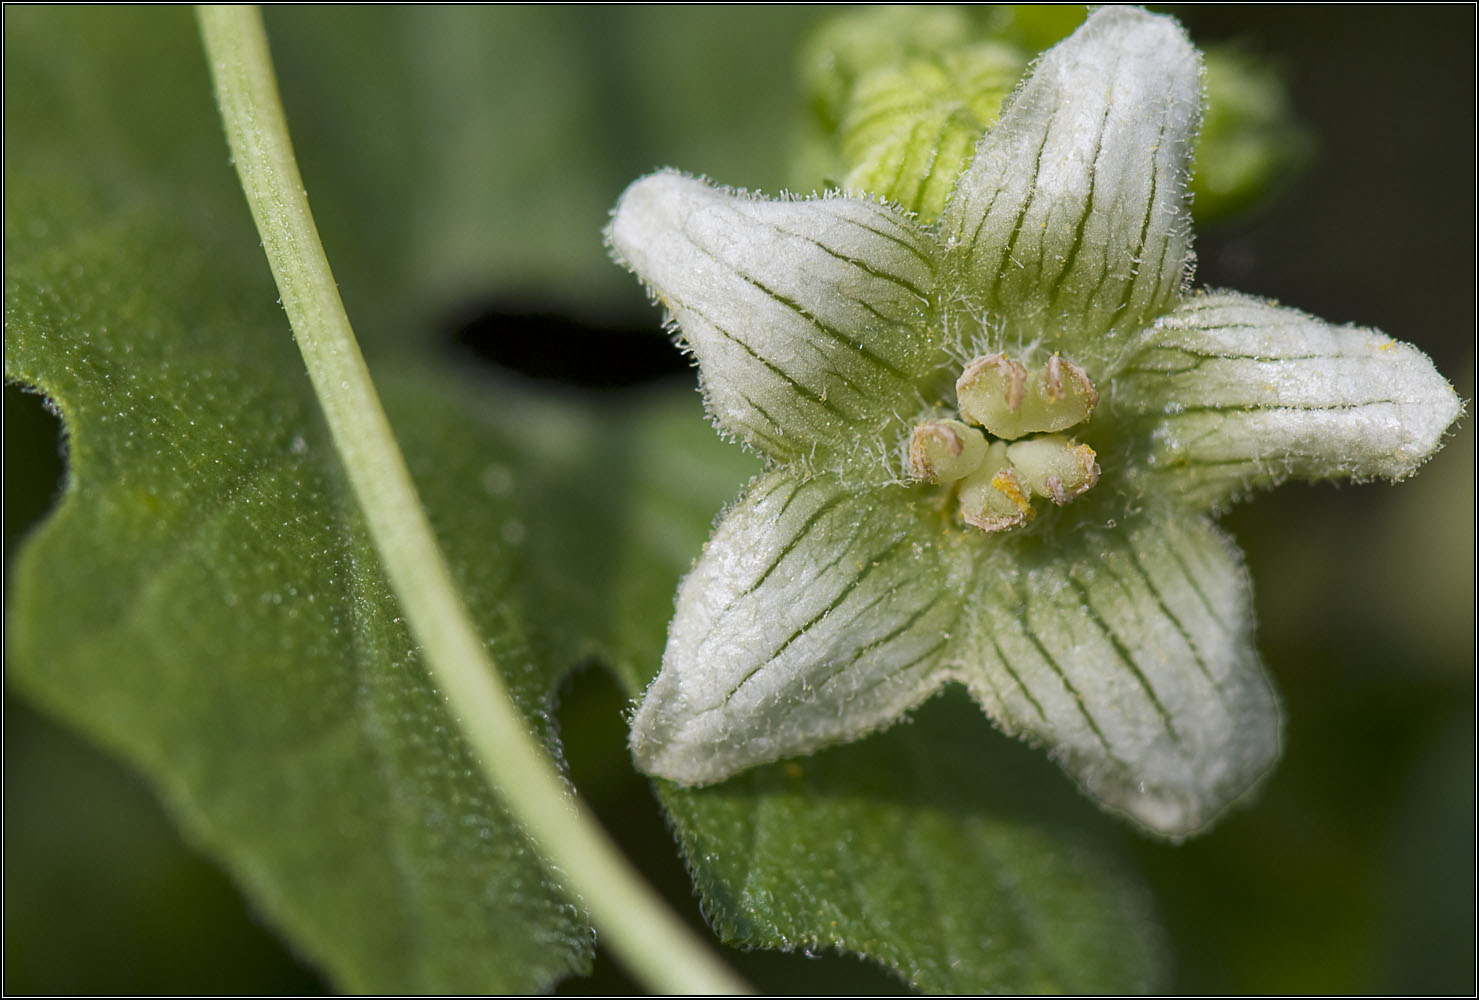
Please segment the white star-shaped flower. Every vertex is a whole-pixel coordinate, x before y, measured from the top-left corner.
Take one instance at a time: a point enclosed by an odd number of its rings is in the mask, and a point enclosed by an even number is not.
[[[1042,58],[1002,111],[933,224],[859,196],[768,201],[667,171],[638,181],[622,197],[609,231],[612,248],[666,306],[696,361],[715,424],[772,462],[725,514],[680,592],[662,667],[635,716],[631,746],[643,770],[685,784],[711,784],[745,768],[862,736],[893,723],[948,682],[963,683],[1001,728],[1043,745],[1100,802],[1169,837],[1198,831],[1269,769],[1279,754],[1279,704],[1254,649],[1249,583],[1237,548],[1208,516],[1249,492],[1290,478],[1404,478],[1430,456],[1461,409],[1453,390],[1420,352],[1374,331],[1334,325],[1240,293],[1189,291],[1192,233],[1185,189],[1202,103],[1199,55],[1175,21],[1134,9],[1104,8]]]

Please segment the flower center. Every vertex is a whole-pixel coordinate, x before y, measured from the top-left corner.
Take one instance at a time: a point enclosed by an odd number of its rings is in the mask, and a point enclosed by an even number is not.
[[[1059,433],[1088,419],[1099,398],[1084,370],[1055,354],[1041,370],[1030,374],[1024,366],[1002,354],[978,357],[966,365],[956,384],[958,410],[963,419],[923,421],[914,428],[908,441],[906,462],[909,473],[918,480],[952,487],[962,520],[988,533],[1018,527],[1036,515],[1031,499],[1043,496],[1062,506],[1091,488],[1098,480],[1099,471],[1093,449]]]

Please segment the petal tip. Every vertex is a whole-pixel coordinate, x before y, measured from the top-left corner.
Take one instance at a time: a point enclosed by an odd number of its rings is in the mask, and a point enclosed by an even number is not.
[[[683,785],[701,785],[717,779],[705,765],[708,757],[694,741],[684,735],[685,726],[683,720],[688,717],[681,688],[674,673],[664,668],[649,686],[631,721],[629,748],[639,771],[646,774],[671,780]]]
[[[606,242],[619,262],[641,276],[650,261],[653,247],[659,240],[668,239],[680,224],[684,202],[691,200],[691,188],[703,183],[674,170],[666,169],[639,179],[628,186],[619,199],[605,232]]]

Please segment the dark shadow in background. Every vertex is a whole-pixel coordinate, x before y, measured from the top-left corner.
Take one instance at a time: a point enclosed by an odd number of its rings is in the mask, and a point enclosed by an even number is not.
[[[504,306],[491,302],[466,309],[443,323],[444,337],[462,356],[471,357],[481,364],[536,380],[578,389],[606,390],[628,388],[692,376],[692,370],[683,354],[656,330],[656,322],[643,327],[619,326],[594,327],[537,307]]]

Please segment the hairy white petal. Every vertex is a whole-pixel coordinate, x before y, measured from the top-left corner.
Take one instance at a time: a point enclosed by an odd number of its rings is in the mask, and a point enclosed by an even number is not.
[[[1457,395],[1424,354],[1373,330],[1329,324],[1300,312],[1237,293],[1216,292],[1190,298],[1146,333],[1145,345],[1113,381],[1113,406],[1123,412],[1145,414],[1152,452],[1145,472],[1156,480],[1173,479],[1174,485],[1154,484],[1204,507],[1289,478],[1405,478],[1438,449],[1443,435],[1462,410]]]
[[[918,380],[942,361],[927,314],[934,291],[935,246],[906,216],[864,199],[833,197],[800,201],[769,201],[723,190],[668,171],[633,183],[618,205],[608,235],[616,252],[652,289],[672,315],[698,361],[711,413],[722,427],[776,458],[853,451],[861,439],[875,439],[899,411],[918,412]]]
[[[1166,308],[1184,284],[1190,259],[1191,225],[1186,198],[1189,165],[1201,108],[1200,57],[1175,21],[1130,8],[1102,8],[1075,33],[1045,54],[984,139],[941,218],[941,232],[952,242],[955,271],[973,299],[1005,320],[1005,342],[1031,342],[1040,337],[1080,364],[1096,360],[1101,335],[1110,329],[1134,330]]]
[[[977,659],[959,670],[959,676],[1004,729],[1044,743],[1090,795],[1164,836],[1185,836],[1205,826],[1271,767],[1279,752],[1278,704],[1253,647],[1249,584],[1235,547],[1204,519],[1196,517],[1173,521],[1147,521],[1128,531],[1087,533],[1073,559],[1022,560],[1017,575],[985,578],[974,643]]]
[[[831,477],[802,480],[786,469],[764,475],[723,519],[693,572],[683,581],[660,674],[647,691],[633,723],[631,746],[642,770],[687,784],[711,784],[747,767],[854,739],[891,724],[939,685],[938,668],[952,641],[953,629],[975,568],[949,547],[952,537],[940,531],[939,511],[912,505],[906,489],[894,486],[857,495]]]
[[[1253,647],[1249,587],[1238,553],[1199,511],[1288,476],[1405,477],[1434,451],[1462,406],[1424,356],[1373,331],[1334,326],[1250,297],[1221,292],[1182,299],[1191,256],[1185,178],[1200,112],[1200,58],[1174,21],[1127,8],[1106,8],[1043,58],[980,146],[933,230],[894,209],[858,197],[769,202],[668,172],[637,181],[622,198],[608,234],[613,249],[668,308],[699,363],[711,412],[720,426],[785,464],[757,480],[723,519],[680,592],[663,664],[634,718],[631,745],[641,769],[688,785],[717,782],[742,769],[861,736],[888,725],[944,683],[962,681],[1004,729],[1044,744],[1093,797],[1167,837],[1195,833],[1256,784],[1279,754],[1279,707]],[[1025,381],[1024,360],[1076,372],[1087,390],[1074,404],[1073,439],[1031,436],[1071,426],[1049,413],[1019,427],[974,410],[970,378],[951,395],[949,381],[971,355]],[[947,426],[952,404],[1013,445],[987,444],[985,459],[931,453],[922,431]],[[1103,475],[1093,493],[1034,522],[995,480],[1007,460],[1024,507],[1033,491],[1065,504]],[[914,431],[913,484],[877,485]]]

